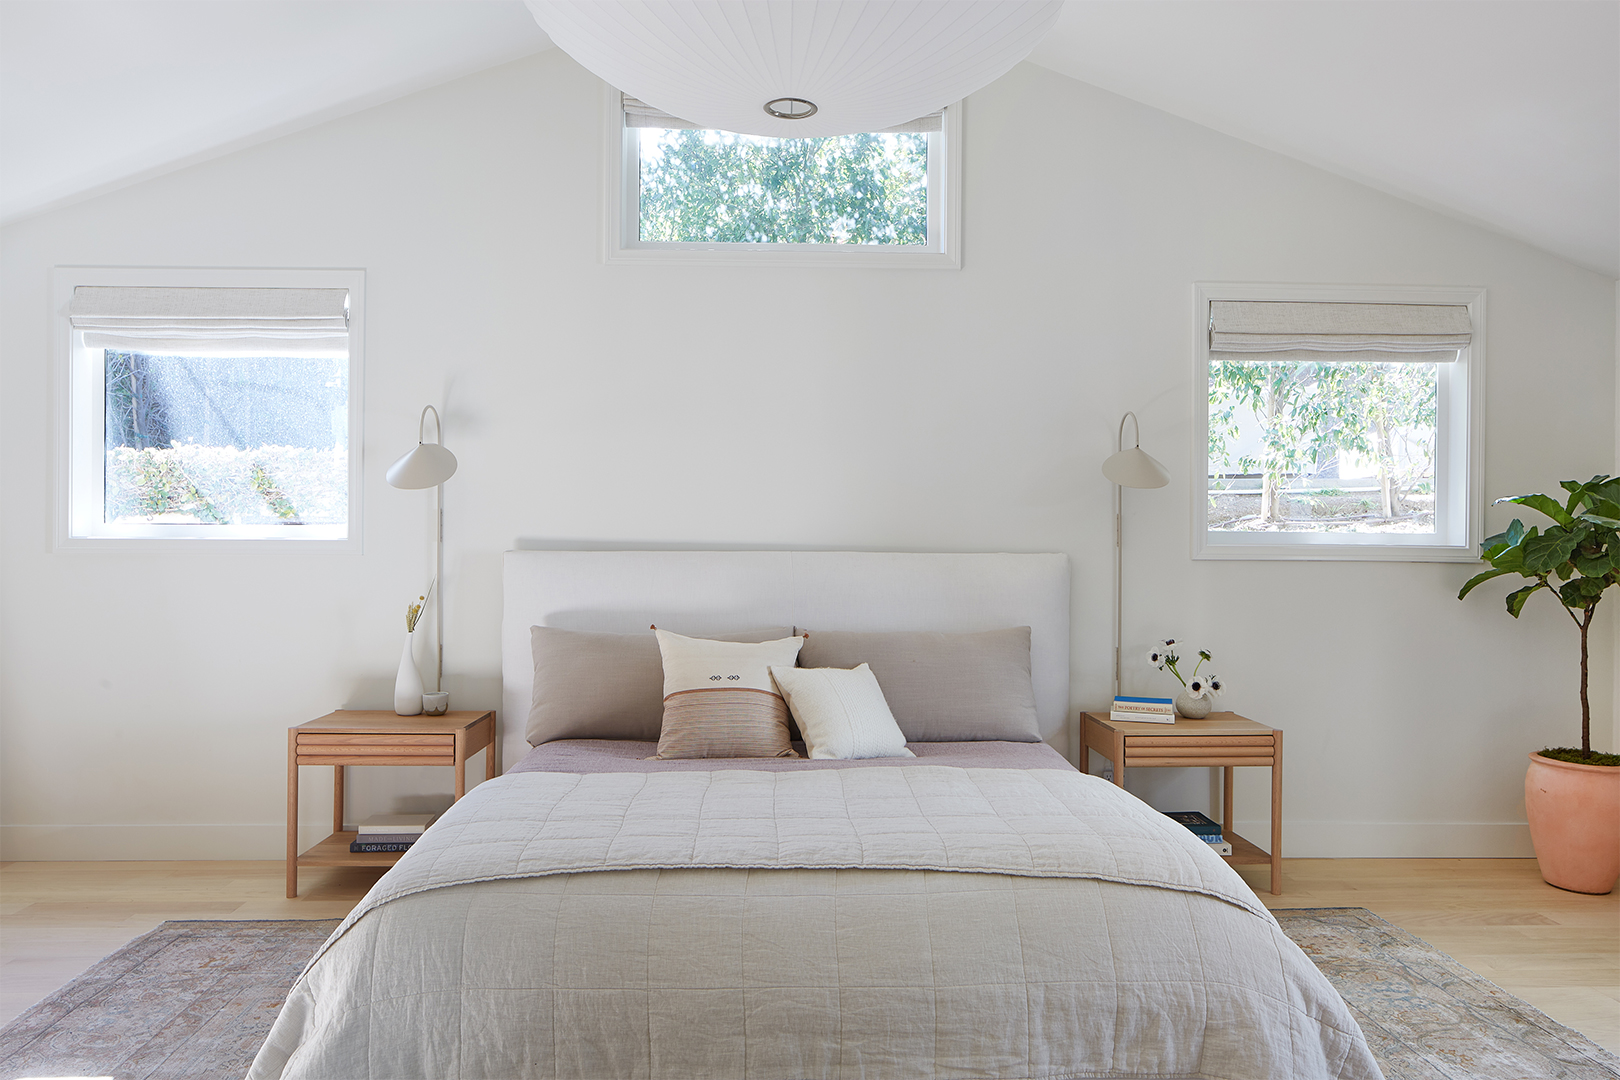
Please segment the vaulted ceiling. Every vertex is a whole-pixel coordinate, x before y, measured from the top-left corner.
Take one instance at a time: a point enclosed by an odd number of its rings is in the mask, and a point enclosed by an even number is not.
[[[1069,0],[1059,21],[1030,59],[1056,71],[1510,236],[1611,276],[1620,276],[1620,3],[1615,0],[1313,0]],[[8,221],[298,129],[551,47],[520,0],[7,0],[0,4],[0,220]]]

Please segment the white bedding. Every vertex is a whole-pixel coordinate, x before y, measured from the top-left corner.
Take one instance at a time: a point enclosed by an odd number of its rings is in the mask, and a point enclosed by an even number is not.
[[[1203,844],[1115,786],[1073,771],[910,766],[815,772],[521,773],[483,784],[449,811],[363,901],[297,982],[249,1078],[548,1077],[995,1077],[1379,1077],[1378,1069],[1343,1001],[1231,870]]]

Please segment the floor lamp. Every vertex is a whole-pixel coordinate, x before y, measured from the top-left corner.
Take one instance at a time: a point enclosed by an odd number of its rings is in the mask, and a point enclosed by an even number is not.
[[[1163,465],[1140,448],[1139,423],[1133,412],[1127,412],[1122,418],[1117,439],[1116,452],[1102,463],[1102,473],[1115,485],[1114,500],[1115,533],[1113,642],[1114,646],[1113,678],[1114,696],[1119,696],[1121,681],[1122,589],[1122,493],[1124,488],[1150,489],[1164,487],[1169,481],[1169,474]],[[1122,443],[1127,419],[1131,422],[1135,433],[1133,447],[1127,450]]]
[[[435,408],[430,405],[424,408],[419,421],[419,444],[392,464],[387,471],[386,480],[392,486],[403,489],[436,488],[435,576],[436,590],[435,626],[438,653],[434,689],[442,692],[444,635],[443,604],[443,548],[444,528],[443,505],[443,483],[457,472],[457,458],[442,445],[442,424]],[[429,413],[434,414],[436,443],[425,443],[425,423]]]

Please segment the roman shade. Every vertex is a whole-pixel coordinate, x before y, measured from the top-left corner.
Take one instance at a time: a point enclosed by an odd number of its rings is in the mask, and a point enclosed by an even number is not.
[[[1441,363],[1455,361],[1472,340],[1472,322],[1467,305],[1371,303],[1298,302],[1211,300],[1209,322],[1211,360],[1276,362],[1280,361]]]
[[[670,115],[627,94],[621,94],[625,126],[631,128],[681,129],[701,129],[701,125]],[[932,132],[941,130],[943,110],[937,110],[918,118],[881,130],[888,133],[909,132]]]
[[[205,345],[211,352],[287,356],[344,349],[348,338],[348,290],[340,288],[210,288],[77,286],[68,309],[73,328],[84,333],[87,347],[143,351],[193,350]]]

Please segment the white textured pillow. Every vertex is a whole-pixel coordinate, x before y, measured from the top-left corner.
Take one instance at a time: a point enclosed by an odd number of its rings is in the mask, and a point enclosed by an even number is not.
[[[770,672],[803,736],[810,759],[847,759],[916,756],[905,747],[906,740],[889,708],[879,684],[867,663],[853,669],[770,667]]]

